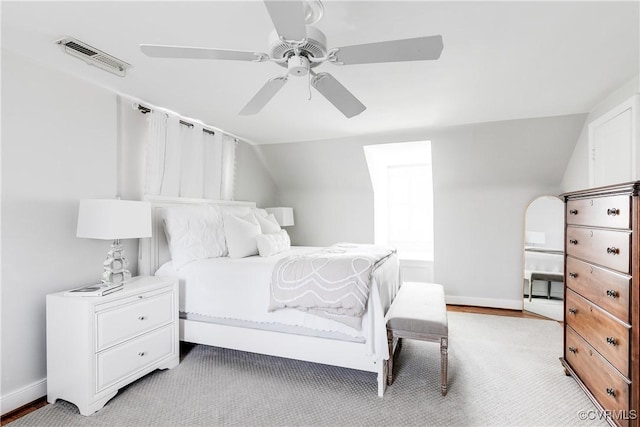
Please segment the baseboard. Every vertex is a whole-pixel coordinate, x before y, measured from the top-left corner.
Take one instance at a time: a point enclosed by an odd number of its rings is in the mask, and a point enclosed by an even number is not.
[[[13,392],[0,396],[0,409],[2,415],[28,404],[46,395],[47,393],[47,383],[46,378],[33,383]]]
[[[523,310],[523,300],[521,299],[514,300],[476,297],[456,296],[446,295],[445,298],[447,304],[456,305],[461,305],[483,307],[517,310]]]

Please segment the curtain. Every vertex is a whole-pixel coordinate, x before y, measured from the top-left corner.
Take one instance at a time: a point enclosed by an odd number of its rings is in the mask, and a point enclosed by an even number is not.
[[[175,197],[202,198],[221,200],[233,200],[233,193],[235,173],[235,151],[237,143],[235,139],[218,131],[213,134],[203,131],[203,126],[196,123],[188,125],[178,116],[154,111],[149,115],[148,126],[145,183],[145,194]]]

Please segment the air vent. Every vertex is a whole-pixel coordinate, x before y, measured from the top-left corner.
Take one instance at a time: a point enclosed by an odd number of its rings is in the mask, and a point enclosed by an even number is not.
[[[126,76],[126,70],[131,67],[131,65],[121,60],[103,52],[85,43],[71,37],[67,37],[56,41],[63,49],[67,53],[88,63],[122,77]]]

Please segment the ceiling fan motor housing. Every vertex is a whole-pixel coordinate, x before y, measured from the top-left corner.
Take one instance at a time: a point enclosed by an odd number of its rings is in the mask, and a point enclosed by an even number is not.
[[[306,75],[304,74],[298,74],[291,72],[291,64],[290,60],[297,56],[302,57],[306,60],[308,58],[322,58],[326,56],[327,52],[326,44],[327,46],[326,36],[318,29],[312,26],[307,26],[307,33],[306,42],[298,46],[298,55],[295,54],[296,45],[280,39],[275,31],[270,35],[269,46],[269,56],[274,59],[287,59],[287,63],[278,63],[281,65],[289,68],[291,74],[298,75]],[[309,62],[311,63],[305,66],[305,70],[318,66],[321,62]]]

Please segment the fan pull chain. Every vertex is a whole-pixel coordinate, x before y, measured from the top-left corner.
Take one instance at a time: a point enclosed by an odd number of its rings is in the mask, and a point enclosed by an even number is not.
[[[307,76],[308,74],[308,88],[309,96],[308,98],[309,102],[312,98],[311,83],[310,61],[307,65],[308,71]]]

